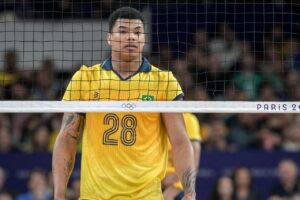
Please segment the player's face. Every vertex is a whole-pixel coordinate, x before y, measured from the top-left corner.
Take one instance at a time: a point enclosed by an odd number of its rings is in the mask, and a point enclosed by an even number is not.
[[[112,54],[116,55],[120,58],[126,60],[131,60],[140,57],[143,48],[145,43],[145,38],[144,27],[142,21],[137,19],[118,19],[115,23],[115,24],[112,30],[108,35],[108,42],[111,47],[112,51]]]

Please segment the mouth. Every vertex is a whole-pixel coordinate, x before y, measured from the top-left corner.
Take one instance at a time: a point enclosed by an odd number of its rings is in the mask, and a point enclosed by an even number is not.
[[[124,46],[125,48],[126,49],[130,51],[135,50],[138,48],[136,45],[132,44],[128,44]]]

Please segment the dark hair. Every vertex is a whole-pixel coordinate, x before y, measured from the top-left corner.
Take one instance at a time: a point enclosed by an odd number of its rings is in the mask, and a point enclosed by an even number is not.
[[[232,176],[233,184],[235,189],[237,188],[236,181],[237,173],[241,170],[246,170],[248,173],[250,179],[249,188],[250,190],[253,189],[253,178],[251,172],[251,171],[248,167],[244,166],[240,166],[236,167],[233,171]]]
[[[142,21],[143,25],[145,25],[144,22],[145,22],[144,17],[141,12],[134,8],[130,7],[121,7],[113,12],[110,16],[108,20],[109,24],[109,33],[111,33],[114,25],[118,18],[119,19],[137,19]]]
[[[220,200],[221,198],[220,194],[218,192],[218,188],[220,184],[220,180],[223,178],[229,178],[231,181],[231,177],[226,175],[222,176],[219,176],[216,181],[215,180],[214,186],[212,190],[211,197],[210,195],[210,200]],[[231,199],[233,199],[233,192],[232,194],[231,197],[232,195]]]

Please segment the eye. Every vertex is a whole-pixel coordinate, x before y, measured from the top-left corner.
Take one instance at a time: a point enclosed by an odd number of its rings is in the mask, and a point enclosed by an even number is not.
[[[119,33],[123,34],[128,33],[124,30],[119,30]]]
[[[140,35],[142,33],[140,32],[135,32],[136,35]]]

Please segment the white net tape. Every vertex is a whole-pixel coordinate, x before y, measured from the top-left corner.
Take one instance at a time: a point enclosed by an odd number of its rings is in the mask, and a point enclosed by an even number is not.
[[[44,113],[79,112],[85,113],[88,112],[163,112],[161,113],[176,112],[211,113],[300,113],[300,102],[263,102],[229,101],[0,101],[0,113]]]

